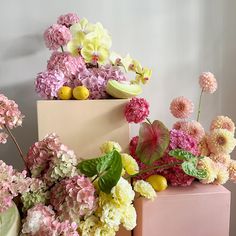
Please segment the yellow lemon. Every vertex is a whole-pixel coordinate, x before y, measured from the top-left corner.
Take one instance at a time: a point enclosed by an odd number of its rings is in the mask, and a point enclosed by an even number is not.
[[[89,90],[84,86],[78,86],[74,88],[73,91],[73,95],[75,99],[80,100],[86,100],[89,96]]]
[[[146,180],[148,182],[149,182],[156,191],[161,191],[165,190],[168,186],[167,181],[165,177],[160,175],[153,175],[149,176]]]
[[[71,88],[67,86],[62,86],[58,91],[58,97],[62,100],[70,100],[72,97],[72,88]]]

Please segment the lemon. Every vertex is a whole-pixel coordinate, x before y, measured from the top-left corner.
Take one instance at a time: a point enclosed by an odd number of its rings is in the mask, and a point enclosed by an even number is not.
[[[168,186],[167,181],[165,177],[160,175],[153,175],[149,176],[146,180],[148,182],[149,182],[156,191],[161,191],[165,190]]]
[[[89,90],[84,86],[78,86],[74,88],[73,91],[73,95],[75,99],[80,100],[86,100],[89,96]]]
[[[62,100],[68,100],[72,98],[72,88],[71,88],[67,86],[62,86],[58,91],[58,97]]]

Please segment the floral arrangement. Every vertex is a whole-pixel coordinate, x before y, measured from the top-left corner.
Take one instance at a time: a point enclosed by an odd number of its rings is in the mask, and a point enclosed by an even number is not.
[[[46,47],[53,52],[48,61],[46,70],[38,74],[35,83],[36,92],[43,98],[48,99],[63,99],[61,100],[77,99],[81,100],[88,99],[126,98],[134,97],[142,92],[140,84],[145,84],[151,77],[152,71],[146,67],[142,67],[138,61],[133,59],[128,55],[125,57],[121,57],[116,53],[111,51],[112,40],[107,30],[99,23],[94,24],[89,22],[86,18],[80,19],[75,13],[69,13],[58,18],[57,22],[44,31],[44,38]],[[129,81],[125,72],[135,72],[135,79]]]
[[[149,103],[143,98],[132,98],[125,108],[124,112],[126,119],[129,123],[141,123],[139,132],[139,136],[133,137],[130,143],[130,155],[134,157],[138,164],[141,171],[135,178],[145,180],[151,183],[156,190],[163,190],[167,187],[167,183],[174,186],[190,186],[196,179],[205,184],[225,184],[229,179],[236,183],[236,161],[230,158],[230,154],[236,146],[236,139],[234,138],[235,128],[234,122],[228,116],[217,116],[212,120],[209,132],[205,130],[199,121],[200,117],[202,97],[204,93],[214,93],[217,89],[217,81],[213,74],[209,72],[203,72],[199,78],[199,84],[201,91],[196,120],[189,119],[194,110],[194,105],[192,101],[182,96],[173,99],[170,105],[170,112],[175,118],[179,119],[173,126],[171,130],[168,130],[163,123],[157,120],[152,122],[148,119],[149,111]],[[149,171],[142,172],[142,170],[149,170]]]

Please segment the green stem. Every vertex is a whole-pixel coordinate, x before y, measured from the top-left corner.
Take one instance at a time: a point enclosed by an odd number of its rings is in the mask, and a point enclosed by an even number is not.
[[[64,49],[62,45],[61,47],[61,51],[64,52]]]
[[[146,118],[146,120],[151,126],[152,124],[149,118]]]
[[[95,181],[99,176],[97,174],[96,176],[92,181],[93,184]]]
[[[199,121],[201,110],[201,105],[203,92],[203,88],[200,95],[200,96],[198,108],[197,115],[197,121]]]

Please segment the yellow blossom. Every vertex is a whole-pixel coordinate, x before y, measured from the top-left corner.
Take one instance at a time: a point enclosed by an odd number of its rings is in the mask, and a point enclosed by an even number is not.
[[[122,164],[126,172],[130,175],[134,175],[138,173],[139,171],[139,167],[135,159],[131,156],[127,154],[123,153],[122,155],[121,153],[122,163]]]
[[[137,216],[136,211],[133,205],[128,205],[128,206],[123,208],[121,220],[121,222],[123,225],[125,229],[130,230],[134,229],[136,225]]]
[[[90,24],[86,18],[84,18],[79,21],[79,22],[75,24],[70,27],[70,30],[72,34],[73,38],[78,36],[78,33],[84,32],[82,33],[87,34],[93,31],[94,27],[91,23]]]
[[[118,151],[119,152],[122,150],[120,145],[117,143],[112,141],[109,141],[105,142],[105,143],[101,145],[100,149],[102,153],[103,154],[107,154],[113,151],[114,149]]]
[[[134,183],[134,190],[140,194],[142,196],[148,199],[154,200],[155,196],[156,198],[156,193],[152,186],[147,182],[143,180],[139,180]]]
[[[142,72],[138,72],[135,79],[135,82],[139,84],[141,82],[143,84],[145,84],[150,78],[152,74],[152,70],[151,70],[147,68],[144,68],[140,71]]]
[[[217,171],[215,163],[208,157],[203,157],[205,158],[200,159],[198,163],[198,169],[202,169],[206,170],[207,174],[207,177],[204,179],[200,181],[204,184],[206,184],[213,183],[214,181],[217,177]]]
[[[216,184],[222,185],[226,183],[228,181],[229,177],[229,172],[227,168],[227,166],[226,168],[223,164],[217,163],[216,164],[216,170],[217,174],[216,178],[214,182]]]
[[[81,50],[83,47],[84,42],[85,38],[85,34],[82,32],[78,32],[77,36],[72,39],[67,45],[67,50],[74,56],[80,55]]]

